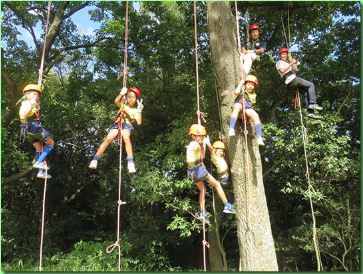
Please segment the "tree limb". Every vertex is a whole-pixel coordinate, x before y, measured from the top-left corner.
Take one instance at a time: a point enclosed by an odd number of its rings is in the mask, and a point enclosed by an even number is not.
[[[5,184],[13,182],[18,180],[30,172],[33,168],[34,167],[30,166],[26,168],[16,174],[13,175],[9,177],[7,177],[3,179],[3,183],[5,183]]]

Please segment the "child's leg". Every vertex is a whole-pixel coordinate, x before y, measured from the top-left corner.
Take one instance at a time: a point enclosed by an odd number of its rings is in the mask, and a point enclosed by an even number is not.
[[[198,181],[196,184],[199,190],[199,202],[201,211],[204,210],[205,210],[205,200],[206,188],[203,181]]]
[[[250,71],[252,64],[252,63],[256,58],[256,54],[254,53],[248,53],[244,55],[243,66],[243,70],[244,68],[245,75],[248,75]]]
[[[123,130],[122,131],[122,137],[125,144],[125,148],[127,155],[128,158],[133,158],[133,151],[131,141],[131,132],[129,130],[125,129]]]
[[[41,142],[36,142],[34,143],[33,144],[34,148],[36,149],[35,156],[35,161],[37,161],[42,153],[43,149],[43,146]]]
[[[42,149],[43,151],[36,162],[38,163],[42,163],[53,149],[54,147],[54,142],[52,138],[48,138],[44,143],[45,146],[43,150],[43,146]]]
[[[234,130],[238,117],[239,113],[242,109],[242,104],[238,103],[235,103],[234,106],[230,119],[230,125],[229,132],[229,136],[234,136]]]
[[[256,135],[258,139],[258,144],[260,145],[264,145],[263,138],[262,126],[260,121],[259,116],[255,110],[253,109],[246,109],[246,113],[247,117],[253,120],[255,125]]]
[[[228,202],[228,201],[221,185],[213,176],[209,175],[207,178],[207,182],[215,188],[220,199],[223,203],[224,204]]]
[[[104,152],[114,139],[117,137],[118,133],[118,129],[111,129],[108,134],[103,141],[99,147],[97,151],[95,156],[99,157],[98,158],[98,159],[102,156]]]

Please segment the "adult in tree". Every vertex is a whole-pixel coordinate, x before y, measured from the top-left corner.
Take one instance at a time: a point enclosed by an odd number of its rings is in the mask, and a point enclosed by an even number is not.
[[[294,91],[298,90],[300,94],[302,94],[304,98],[304,103],[307,108],[309,112],[307,116],[311,118],[319,119],[322,117],[315,113],[315,110],[322,110],[323,108],[317,104],[315,85],[311,82],[297,76],[296,73],[298,69],[297,65],[299,64],[296,59],[288,56],[288,48],[279,48],[279,54],[280,60],[276,63],[276,67],[281,78],[286,85],[289,91]]]

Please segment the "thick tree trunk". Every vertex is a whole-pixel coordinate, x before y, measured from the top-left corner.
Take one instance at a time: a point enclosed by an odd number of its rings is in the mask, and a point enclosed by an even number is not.
[[[228,143],[229,147],[228,154],[231,163],[232,179],[235,198],[237,229],[237,234],[239,243],[240,257],[240,271],[277,271],[278,267],[264,189],[262,173],[262,168],[259,150],[256,139],[247,138],[247,148],[246,148],[244,136],[236,129],[236,136],[228,139]],[[214,70],[217,78],[221,97],[221,112],[222,124],[226,137],[228,132],[229,116],[232,111],[234,100],[234,96],[233,91],[237,84],[241,73],[239,69],[239,58],[237,50],[236,31],[235,19],[231,11],[230,2],[207,2],[207,14],[213,65]],[[251,126],[248,129],[251,134]]]

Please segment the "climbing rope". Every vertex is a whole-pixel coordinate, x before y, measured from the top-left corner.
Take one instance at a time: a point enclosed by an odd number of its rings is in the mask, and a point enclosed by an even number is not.
[[[43,195],[42,208],[41,229],[40,245],[39,258],[39,271],[42,271],[43,251],[44,230],[45,222],[45,203],[47,186],[47,182],[48,172],[46,168],[45,170],[45,175],[44,184]],[[47,14],[47,18],[45,26],[44,39],[43,51],[42,54],[40,67],[39,72],[38,85],[40,86],[42,85],[43,71],[45,55],[46,39],[48,32],[48,28],[50,17],[51,1],[49,1],[48,4]]]
[[[120,220],[121,206],[127,203],[121,200],[122,178],[122,122],[123,118],[121,117],[118,128],[119,132],[118,142],[120,147],[119,152],[119,174],[118,191],[117,222],[116,237],[116,241],[111,245],[106,248],[106,251],[109,255],[116,247],[118,250],[118,271],[121,271],[121,258],[120,233]],[[125,43],[124,47],[123,80],[123,87],[126,87],[127,81],[128,69],[127,71],[128,39],[128,0],[125,4],[126,5],[125,18]]]
[[[245,109],[245,90],[242,88],[241,94],[242,98],[242,118],[244,126],[245,148],[244,154],[246,166],[245,172],[246,180],[245,186],[246,206],[246,216],[247,228],[246,232],[247,240],[247,245],[246,264],[247,270],[251,270],[252,260],[251,252],[252,248],[252,238],[250,220],[250,191],[251,193],[250,187],[250,183],[251,183],[249,174],[250,172],[248,145],[247,137],[248,133],[247,126],[247,119]],[[238,41],[237,43],[239,48],[241,44],[239,32],[240,26],[239,28],[238,12],[237,5],[237,1],[235,1],[236,28]],[[248,11],[246,11],[245,18],[247,43],[249,43],[249,35],[248,24],[249,24],[248,20],[249,16]],[[245,78],[241,57],[240,60],[240,66],[242,69],[241,74],[242,72],[242,80],[246,79]]]
[[[199,83],[199,79],[198,58],[198,48],[197,27],[197,8],[196,1],[194,1],[194,29],[195,51],[195,55],[196,77],[196,82],[197,104],[197,110],[198,124],[201,125],[201,119],[203,119],[205,123],[204,114],[204,113],[200,112],[200,102]],[[206,236],[205,219],[203,219],[203,239],[202,243],[203,249],[203,263],[204,271],[207,271],[206,260],[206,247],[209,248],[209,244],[206,240]],[[205,188],[204,186],[202,193],[204,201],[202,204],[202,209],[201,207],[202,212],[205,212],[204,204],[205,204]]]
[[[40,67],[39,71],[38,84],[40,87],[42,84],[43,72],[44,64],[45,54],[46,42],[46,38],[48,34],[48,26],[50,18],[51,1],[48,2],[47,18],[45,26],[44,44],[42,54]]]
[[[306,127],[304,126],[300,98],[299,90],[297,90],[295,96],[294,105],[295,109],[299,106],[299,111],[300,117],[301,127],[303,143],[305,162],[306,171],[306,175],[308,186],[308,193],[312,219],[313,242],[317,263],[317,271],[323,271],[323,266],[322,264],[320,250],[316,226],[316,220],[312,197],[312,191],[315,192],[311,182],[310,177],[309,167],[307,155],[307,148],[306,146],[308,142],[308,137]],[[290,22],[289,5],[287,8],[287,21],[288,35],[286,31],[284,24],[282,13],[280,13],[283,30],[284,35],[287,48],[289,48],[290,44],[290,25],[289,20]]]
[[[196,84],[197,102],[197,108],[198,124],[201,124],[200,105],[200,101],[199,84],[199,74],[198,55],[198,47],[197,28],[197,10],[196,1],[194,1],[194,31],[195,49],[195,57],[196,75]]]
[[[315,192],[311,182],[310,177],[309,167],[307,155],[307,150],[306,146],[308,142],[308,139],[306,127],[304,125],[303,120],[302,111],[299,92],[297,91],[299,109],[301,125],[302,136],[303,140],[303,144],[305,160],[306,172],[306,176],[308,184],[308,193],[311,211],[312,217],[313,242],[317,261],[317,270],[322,272],[323,268],[323,267],[321,259],[320,249],[318,239],[316,225],[315,211],[314,210],[312,198],[312,191]]]

